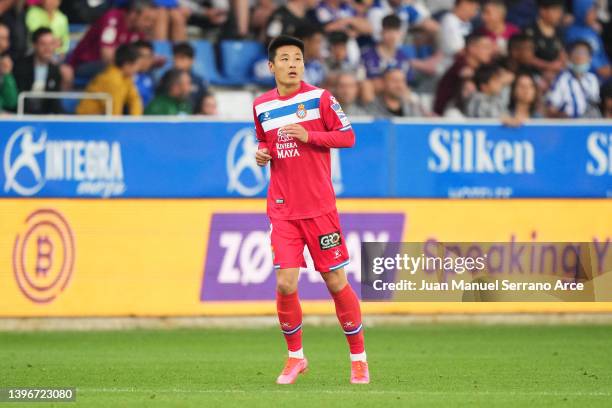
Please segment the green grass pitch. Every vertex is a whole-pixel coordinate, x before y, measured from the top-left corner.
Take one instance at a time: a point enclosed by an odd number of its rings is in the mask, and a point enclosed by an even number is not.
[[[291,386],[280,386],[273,384],[285,358],[284,342],[278,330],[268,328],[235,330],[217,329],[144,330],[85,332],[0,332],[0,386],[77,386],[77,403],[0,404],[0,406],[115,407],[273,407],[277,406],[302,407],[338,406],[359,407],[409,406],[414,407],[612,407],[612,326],[520,326],[420,325],[398,327],[383,326],[366,329],[366,342],[372,381],[371,385],[349,385],[348,353],[345,340],[338,327],[304,327],[304,346],[310,362],[310,370]]]

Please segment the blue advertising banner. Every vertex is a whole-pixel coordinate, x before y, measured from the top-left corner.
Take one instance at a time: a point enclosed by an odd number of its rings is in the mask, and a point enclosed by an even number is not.
[[[572,124],[565,122],[534,124],[515,129],[484,123],[456,123],[396,122],[378,120],[353,124],[357,137],[355,148],[332,150],[332,180],[339,197],[612,197],[612,123]],[[254,158],[257,144],[251,122],[164,120],[128,120],[92,121],[63,120],[6,120],[0,122],[0,197],[118,197],[133,198],[265,197],[270,169],[257,167]]]

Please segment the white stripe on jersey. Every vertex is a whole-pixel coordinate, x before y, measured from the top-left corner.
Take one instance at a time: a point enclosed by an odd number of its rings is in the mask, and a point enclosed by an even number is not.
[[[300,118],[294,113],[265,121],[261,124],[264,131],[265,132],[290,124],[313,120],[320,118],[320,112],[318,108],[307,110],[307,114],[302,118]]]
[[[256,115],[258,116],[262,113],[268,111],[286,106],[307,101],[316,98],[320,98],[325,89],[318,88],[303,93],[299,93],[290,99],[284,100],[277,99],[264,102],[259,104],[255,106]]]

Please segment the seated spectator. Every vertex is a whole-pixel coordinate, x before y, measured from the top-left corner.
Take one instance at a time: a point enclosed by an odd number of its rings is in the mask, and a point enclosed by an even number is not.
[[[326,70],[329,72],[350,72],[357,76],[361,80],[365,78],[365,72],[363,67],[360,63],[349,60],[348,55],[348,45],[347,45],[349,38],[347,34],[341,31],[336,31],[328,33],[329,55],[325,62]]]
[[[152,74],[154,62],[155,62],[153,45],[150,41],[140,40],[132,44],[138,51],[140,59],[140,66],[134,80],[137,89],[142,101],[144,108],[148,105],[153,98],[155,93],[155,82]]]
[[[472,31],[472,25],[471,20],[476,17],[480,9],[480,5],[479,0],[455,0],[455,5],[452,11],[447,13],[442,17],[438,34],[438,47],[444,55],[444,59],[439,68],[439,73],[444,72],[453,62],[456,55],[464,49],[466,44],[465,39]]]
[[[155,21],[156,11],[151,0],[130,0],[126,9],[115,8],[108,11],[99,19],[92,24],[71,55],[68,61],[74,68],[76,76],[91,77],[103,70],[106,66],[112,62],[116,48],[120,45],[130,43],[145,38],[146,34],[152,29]]]
[[[180,69],[173,68],[165,73],[162,78],[155,97],[147,107],[145,111],[145,115],[187,115],[193,112],[190,101],[191,91],[191,78],[188,72]]]
[[[252,33],[254,38],[262,39],[267,27],[267,24],[271,16],[276,10],[277,8],[275,0],[257,0],[255,4],[252,6],[250,25],[250,29]]]
[[[195,55],[195,50],[189,43],[185,42],[173,45],[173,68],[185,71],[190,75],[190,84],[191,88],[190,95],[190,102],[192,107],[196,112],[200,110],[200,105],[203,96],[207,91],[207,84],[202,77],[201,77],[193,71],[193,66]]]
[[[15,65],[15,78],[19,91],[39,91],[56,92],[60,91],[61,83],[62,79],[59,66],[53,62],[56,47],[58,44],[54,35],[49,28],[43,27],[36,30],[32,35],[33,53],[17,61]],[[29,98],[25,100],[24,112],[31,114],[58,114],[63,112],[60,99],[37,99]]]
[[[557,118],[597,118],[601,116],[599,108],[599,83],[596,75],[590,72],[591,58],[591,49],[589,43],[579,40],[569,46],[569,60],[568,69],[562,71],[556,79],[547,97],[548,115]]]
[[[348,72],[341,72],[336,78],[335,89],[334,93],[343,110],[349,117],[356,116],[363,116],[369,114],[368,110],[360,104],[358,100],[359,90],[359,85],[355,76]]]
[[[156,8],[156,16],[152,38],[156,40],[164,41],[169,39],[173,41],[185,41],[187,38],[186,26],[187,28],[187,19],[190,13],[190,9],[181,5],[179,0],[152,0],[153,4]],[[130,0],[115,0],[114,4],[119,7],[126,7]]]
[[[288,0],[286,4],[282,4],[273,12],[268,21],[265,31],[265,44],[269,43],[271,39],[280,35],[284,35],[295,36],[296,31],[302,27],[312,24],[306,16],[307,11],[313,8],[319,2],[316,0]]]
[[[531,118],[541,118],[540,109],[540,100],[538,87],[535,78],[528,72],[519,72],[511,86],[510,95],[510,101],[508,107],[508,112],[509,116],[501,117],[505,125],[512,126],[519,126]]]
[[[63,57],[67,54],[70,44],[70,39],[68,19],[59,9],[62,0],[41,0],[40,6],[34,6],[29,8],[26,14],[26,24],[30,33],[35,32],[38,28],[45,27],[50,28],[57,42],[57,47],[56,52]]]
[[[410,62],[408,57],[403,52],[400,47],[401,41],[401,21],[396,15],[392,14],[384,18],[382,24],[382,37],[379,43],[363,52],[362,59],[362,64],[365,66],[366,76],[373,84],[375,92],[378,93],[382,90],[382,75],[388,68],[392,67],[401,69],[407,79],[410,68]]]
[[[566,29],[565,34],[565,43],[570,44],[578,40],[582,40],[589,43],[593,52],[593,56],[591,66],[591,70],[604,80],[611,76],[611,70],[610,61],[607,55],[602,41],[596,28],[599,28],[599,23],[597,19],[597,10],[594,0],[573,0],[574,24]]]
[[[483,5],[481,18],[482,18],[483,25],[479,28],[478,32],[482,33],[490,37],[495,45],[495,53],[502,55],[506,55],[508,50],[507,45],[509,39],[514,35],[518,34],[520,31],[517,27],[510,23],[506,23],[505,19],[506,15],[506,6],[503,0],[487,0]]]
[[[417,27],[422,28],[426,31],[434,33],[438,31],[439,25],[436,21],[432,19],[429,10],[420,2],[408,2],[404,0],[377,0],[369,9],[367,13],[367,17],[372,27],[372,36],[375,41],[380,41],[382,34],[382,22],[385,17],[391,14],[397,15],[401,21],[402,39],[408,32],[408,30]]]
[[[565,67],[565,56],[560,29],[564,12],[564,0],[538,0],[538,16],[535,22],[524,30],[525,34],[532,38],[535,48],[535,57],[531,65],[538,69],[550,80]]]
[[[455,108],[461,110],[464,102],[463,93],[465,89],[465,85],[471,83],[474,72],[480,65],[490,63],[492,58],[493,46],[491,39],[483,34],[473,33],[466,38],[466,47],[465,52],[457,57],[454,64],[448,69],[439,82],[437,87],[434,104],[434,112],[439,115],[444,115],[451,109]]]
[[[215,95],[211,93],[206,93],[203,97],[201,104],[200,114],[202,115],[213,116],[218,115],[218,107]]]
[[[296,37],[300,39],[304,42],[304,81],[312,85],[317,86],[322,85],[326,77],[326,71],[322,56],[323,39],[324,39],[322,31],[318,26],[311,25],[301,27],[296,33]]]
[[[141,115],[143,111],[142,102],[134,83],[133,78],[138,71],[140,63],[138,50],[132,44],[122,44],[117,49],[114,56],[115,60],[114,64],[109,65],[106,69],[96,76],[87,86],[86,92],[108,93],[112,99],[112,115],[122,115],[127,107],[129,115]],[[77,114],[86,115],[100,115],[105,113],[105,101],[101,100],[85,99],[79,103],[76,110]]]
[[[5,24],[9,30],[10,38],[10,47],[9,52],[12,60],[14,61],[24,56],[28,50],[28,31],[25,22],[25,2],[16,0],[4,0],[0,2],[0,23]]]
[[[405,74],[401,69],[395,68],[388,68],[383,75],[383,88],[381,93],[368,108],[369,113],[376,116],[385,117],[419,117],[428,116],[418,95],[412,93],[405,80]]]
[[[469,97],[466,108],[466,116],[473,118],[501,118],[506,112],[507,104],[502,95],[504,85],[501,70],[499,66],[495,64],[484,64],[477,68],[474,75],[474,81],[477,90]]]
[[[540,76],[540,71],[531,64],[533,61],[535,56],[534,52],[535,48],[532,37],[522,34],[516,34],[509,39],[508,46],[508,54],[506,60],[506,65],[508,69],[514,73],[521,71],[526,71],[535,76]]]
[[[228,18],[228,8],[217,7],[213,6],[212,2],[205,0],[179,0],[180,6],[189,9],[189,17],[187,21],[188,25],[196,26],[203,30],[217,29],[227,22]]]
[[[0,112],[8,110],[14,110],[17,104],[18,91],[15,79],[12,73],[13,71],[13,63],[11,58],[8,54],[10,47],[10,34],[8,26],[0,22]]]
[[[601,108],[602,117],[606,119],[612,119],[612,79],[603,84],[600,90]]]

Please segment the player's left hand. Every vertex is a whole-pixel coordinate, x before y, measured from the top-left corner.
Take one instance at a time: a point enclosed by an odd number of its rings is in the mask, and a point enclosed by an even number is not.
[[[294,138],[299,140],[304,143],[308,143],[308,133],[305,128],[298,124],[291,124],[283,127],[283,131],[286,135]]]

